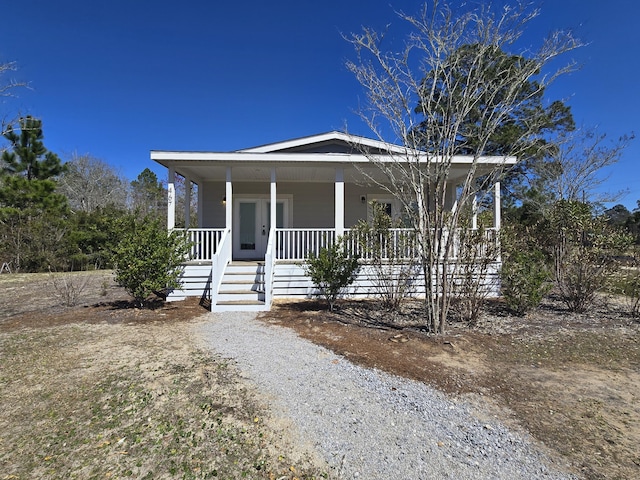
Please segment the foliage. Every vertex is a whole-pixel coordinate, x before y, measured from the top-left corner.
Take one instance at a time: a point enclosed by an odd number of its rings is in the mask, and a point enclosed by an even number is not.
[[[68,270],[74,271],[91,269],[112,268],[114,264],[116,247],[132,223],[128,218],[130,214],[125,210],[111,206],[100,207],[89,213],[81,211],[73,213],[69,221],[69,231],[65,238],[67,253]]]
[[[372,272],[370,276],[382,300],[383,308],[390,310],[396,310],[412,290],[412,285],[418,269],[415,253],[415,243],[411,234],[406,231],[397,231],[395,235],[392,229],[398,229],[402,227],[401,221],[392,219],[387,213],[383,205],[373,201],[371,205],[372,213],[371,223],[364,220],[359,221],[351,231],[348,240],[358,246],[361,253],[367,260],[367,266]]]
[[[58,191],[66,196],[70,207],[73,211],[91,213],[98,209],[111,206],[122,209],[126,208],[127,196],[127,184],[110,165],[88,154],[80,155],[74,153],[70,160],[65,163],[66,170],[60,177],[58,183]]]
[[[11,149],[2,153],[3,167],[3,173],[11,175],[23,175],[29,180],[45,180],[61,174],[65,169],[57,155],[47,150],[43,144],[42,121],[28,115],[19,120],[20,133],[16,133],[11,125],[3,135],[11,143]]]
[[[330,246],[321,248],[317,256],[312,253],[310,254],[305,266],[305,273],[311,277],[311,281],[318,289],[327,302],[331,311],[334,310],[335,302],[344,289],[355,281],[359,265],[358,258],[350,255],[345,249],[343,239],[340,238]]]
[[[610,284],[609,289],[611,293],[622,296],[628,312],[633,318],[640,318],[640,262],[636,254],[631,265],[628,265],[621,269],[614,277],[610,278]]]
[[[473,230],[466,222],[456,233],[455,246],[457,251],[455,268],[451,269],[452,278],[450,283],[452,287],[451,296],[455,299],[451,306],[459,320],[472,324],[478,320],[484,302],[491,292],[497,287],[494,283],[493,271],[499,256],[497,232],[480,227]]]
[[[132,194],[132,203],[131,207],[133,211],[137,212],[140,218],[147,216],[151,216],[158,218],[162,218],[166,204],[166,195],[165,190],[162,184],[158,179],[155,173],[146,167],[138,176],[137,179],[131,182]]]
[[[559,56],[581,46],[570,32],[554,32],[545,39],[537,51],[514,52],[525,27],[537,14],[526,6],[507,7],[496,13],[489,7],[466,7],[454,11],[446,2],[435,1],[426,4],[418,16],[398,14],[412,28],[401,51],[386,51],[385,37],[368,28],[349,37],[358,55],[357,61],[348,62],[347,66],[365,89],[367,100],[360,116],[383,143],[403,142],[404,150],[393,149],[391,161],[382,161],[377,151],[361,150],[378,171],[368,177],[369,181],[395,197],[401,205],[410,227],[415,231],[426,288],[425,311],[427,328],[436,333],[444,333],[458,264],[454,260],[454,232],[461,226],[461,213],[468,208],[478,193],[487,190],[501,175],[500,164],[491,172],[481,165],[481,157],[499,151],[500,157],[519,154],[542,144],[541,136],[561,125],[572,126],[569,110],[558,102],[541,113],[532,100],[543,96],[549,84],[560,75],[574,69],[572,64],[541,76]],[[469,151],[468,170],[462,178],[453,176],[452,164],[455,156],[464,151]]]
[[[140,305],[152,293],[160,294],[165,289],[178,287],[178,279],[182,269],[181,265],[190,247],[185,236],[177,232],[167,233],[158,219],[146,218],[139,220],[130,218],[123,237],[116,249],[116,282],[125,289]]]
[[[62,240],[68,229],[67,221],[69,213],[65,197],[55,192],[56,187],[55,176],[64,171],[59,158],[44,147],[41,121],[30,117],[24,117],[18,122],[21,129],[18,134],[11,126],[4,135],[11,144],[11,149],[4,152],[2,156],[3,164],[0,176],[0,240],[0,254],[5,262],[10,260],[16,271],[45,271],[50,268],[58,269],[63,266],[64,249]]]
[[[501,229],[502,265],[500,276],[502,285],[502,293],[510,310],[518,315],[524,315],[532,309],[538,307],[544,297],[553,286],[551,273],[547,257],[536,241],[536,228],[516,224]]]
[[[619,269],[618,257],[632,244],[630,235],[618,229],[612,228],[603,216],[594,216],[590,205],[575,201],[562,201],[555,204],[550,216],[551,242],[554,260],[556,285],[562,299],[571,311],[583,312],[594,303],[596,292],[604,286],[608,277],[615,274]]]
[[[50,269],[61,270],[65,268],[65,253],[63,240],[67,231],[67,219],[51,211],[22,210],[13,208],[0,208],[0,262],[11,262],[12,269],[17,272],[42,272]]]

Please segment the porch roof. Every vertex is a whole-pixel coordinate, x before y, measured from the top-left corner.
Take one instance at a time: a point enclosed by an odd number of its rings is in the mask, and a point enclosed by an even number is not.
[[[363,154],[362,149],[368,151],[369,156],[375,156],[376,160],[389,163],[406,161],[415,157],[415,151],[399,145],[392,145],[362,137],[357,137],[338,132],[327,133],[231,152],[157,151],[151,151],[151,159],[168,168],[196,182],[225,179],[227,166],[233,167],[233,179],[237,181],[261,181],[270,179],[271,169],[275,168],[278,181],[298,181],[331,182],[335,180],[335,169],[339,167],[344,169],[346,182],[355,182],[362,179],[361,169],[365,168],[375,175],[376,169],[368,156]],[[452,159],[450,179],[463,178],[475,161],[478,175],[486,174],[500,166],[516,164],[516,157],[488,157],[457,156]],[[426,162],[428,154],[421,154]]]

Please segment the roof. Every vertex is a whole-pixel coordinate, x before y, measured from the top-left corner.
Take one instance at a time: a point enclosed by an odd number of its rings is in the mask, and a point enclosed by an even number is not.
[[[369,157],[374,156],[381,161],[394,162],[401,161],[403,157],[414,158],[416,152],[406,147],[337,131],[332,131],[320,134],[292,139],[230,152],[162,151],[151,151],[151,159],[192,179],[207,179],[225,177],[222,173],[227,166],[233,166],[236,179],[244,169],[247,177],[254,175],[260,178],[267,175],[265,167],[273,166],[279,169],[278,179],[290,175],[299,178],[308,177],[300,172],[294,175],[293,170],[315,168],[317,180],[330,178],[335,175],[334,168],[339,165],[348,168],[353,165],[372,163]],[[488,157],[457,156],[452,159],[452,165],[462,173],[473,163],[484,166],[478,173],[487,173],[498,166],[516,164],[516,157]],[[326,169],[321,176],[318,169]],[[260,170],[265,170],[261,175],[256,174]]]

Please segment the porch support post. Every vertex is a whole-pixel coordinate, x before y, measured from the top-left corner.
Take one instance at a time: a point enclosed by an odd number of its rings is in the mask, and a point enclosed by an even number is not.
[[[175,170],[169,166],[168,178],[167,191],[167,225],[169,231],[175,228]]]
[[[446,182],[445,189],[445,194],[448,200],[450,207],[452,213],[456,211],[458,207],[457,196],[457,189],[455,184],[451,182]]]
[[[203,227],[203,211],[204,197],[203,180],[200,180],[200,183],[197,184],[198,188],[197,189],[197,203],[198,227],[201,228]]]
[[[225,225],[228,230],[232,227],[232,172],[231,167],[226,167],[226,177],[225,200]]]
[[[501,226],[501,187],[500,182],[496,182],[494,188],[494,226],[496,230],[500,230]]]
[[[336,173],[335,186],[335,229],[336,239],[344,234],[344,168],[336,168],[335,175]]]
[[[475,195],[472,198],[472,229],[475,230],[479,227],[477,222],[478,218],[478,206],[477,202],[478,202],[477,194],[473,194]]]
[[[275,167],[272,167],[271,172],[270,197],[270,221],[271,229],[275,229],[277,225],[276,221],[277,215],[277,196],[276,175],[276,171]]]
[[[190,206],[192,188],[191,181],[189,177],[184,177],[185,185],[185,203],[184,207],[185,223],[185,229],[188,229],[190,226],[191,204]]]

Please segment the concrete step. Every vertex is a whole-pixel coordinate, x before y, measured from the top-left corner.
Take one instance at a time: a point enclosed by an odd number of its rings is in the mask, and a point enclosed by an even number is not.
[[[265,296],[263,292],[250,291],[245,290],[243,291],[219,292],[217,298],[217,303],[226,302],[248,302],[259,301],[264,302]]]

